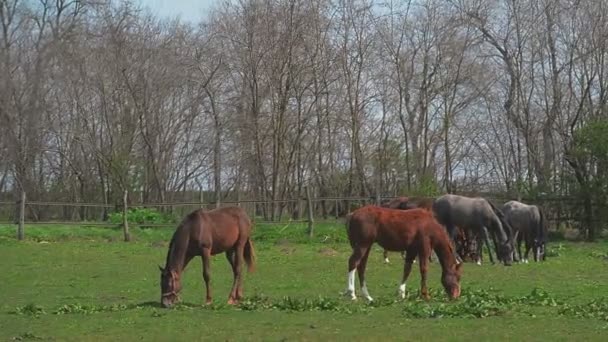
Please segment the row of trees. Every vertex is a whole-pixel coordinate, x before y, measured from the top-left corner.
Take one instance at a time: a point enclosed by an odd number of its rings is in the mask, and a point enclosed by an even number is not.
[[[203,21],[195,24],[156,18],[130,1],[56,0],[6,0],[0,2],[0,192],[25,190],[32,199],[119,203],[125,190],[142,195],[137,200],[149,203],[185,200],[192,190],[213,189],[216,199],[227,197],[272,200],[301,197],[307,184],[316,196],[361,196],[492,190],[504,191],[515,197],[530,194],[580,194],[590,218],[595,204],[606,198],[605,147],[608,89],[608,7],[603,0],[449,0],[381,0],[244,0],[219,2]],[[279,208],[265,206],[263,215],[272,217]]]

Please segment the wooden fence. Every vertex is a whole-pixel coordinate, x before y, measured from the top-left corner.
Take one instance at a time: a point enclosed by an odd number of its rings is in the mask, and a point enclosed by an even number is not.
[[[214,208],[221,204],[213,202],[143,203],[135,203],[129,204],[129,193],[125,191],[121,203],[117,204],[53,202],[27,201],[25,192],[21,193],[20,199],[16,203],[8,201],[0,202],[0,207],[14,207],[14,219],[0,223],[4,225],[16,225],[17,237],[21,241],[25,236],[25,225],[64,225],[122,227],[125,241],[130,241],[129,226],[164,227],[174,228],[177,223],[134,223],[127,220],[129,210],[136,208],[158,208],[171,213],[176,217],[180,217],[197,208]],[[312,198],[307,187],[304,198],[272,200],[251,200],[229,201],[222,202],[221,206],[237,205],[244,208],[253,219],[255,223],[268,223],[285,222],[285,217],[290,222],[307,223],[309,236],[314,236],[314,224],[321,222],[334,222],[354,208],[367,204],[378,204],[385,200],[395,198],[391,196],[375,197],[332,197]],[[556,226],[564,222],[581,222],[582,218],[580,214],[580,202],[576,199],[564,197],[545,197],[541,198],[522,198],[524,202],[537,204],[545,209],[547,219]],[[60,207],[64,211],[68,208],[75,208],[83,211],[93,208],[102,208],[102,213],[97,220],[83,220],[81,214],[80,219],[74,220],[57,219],[41,220],[27,215],[26,211],[35,207],[42,208],[42,211],[52,211],[52,208]],[[120,223],[109,222],[107,215],[109,211],[122,212],[122,219]],[[483,196],[494,202],[503,203],[511,199],[500,195]],[[268,217],[268,208],[272,211],[272,215]],[[286,210],[287,206],[291,206],[291,210]],[[292,212],[297,212],[295,218]],[[296,208],[305,209],[301,211]]]

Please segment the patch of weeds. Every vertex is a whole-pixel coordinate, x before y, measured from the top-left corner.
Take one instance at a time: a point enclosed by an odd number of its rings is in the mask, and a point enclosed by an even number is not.
[[[564,245],[561,243],[560,243],[556,245],[551,244],[548,250],[545,254],[548,257],[560,257],[566,249],[565,245]]]
[[[240,310],[247,311],[255,311],[267,309],[272,308],[273,305],[269,298],[265,296],[256,294],[252,297],[246,298],[241,301],[238,306]]]
[[[407,302],[402,312],[406,317],[413,318],[445,318],[449,317],[472,318],[482,318],[503,315],[518,306],[521,312],[522,306],[556,306],[560,303],[542,289],[534,288],[530,294],[522,297],[508,297],[491,291],[480,289],[467,291],[465,290],[457,301],[436,303],[419,301]]]
[[[520,303],[523,304],[539,306],[546,306],[555,307],[563,303],[553,298],[549,293],[544,290],[540,288],[534,288],[530,294],[522,297],[519,300]]]
[[[17,307],[13,313],[19,315],[25,315],[37,317],[46,314],[45,310],[42,306],[33,304],[33,302],[22,307]]]
[[[13,337],[12,340],[15,341],[34,340],[42,340],[43,338],[34,334],[35,333],[30,332],[26,332],[18,336]]]
[[[561,315],[574,317],[581,318],[592,318],[601,320],[608,321],[608,299],[600,299],[598,300],[594,300],[586,304],[582,305],[570,305],[566,304],[561,307],[557,312]]]
[[[320,297],[311,300],[306,298],[302,299],[286,296],[272,306],[281,311],[301,312],[304,311],[332,311],[339,312],[341,308],[340,304],[337,300],[329,299],[331,298]]]
[[[589,253],[590,256],[594,258],[600,258],[605,260],[608,259],[608,254],[607,252],[603,252],[594,250]]]

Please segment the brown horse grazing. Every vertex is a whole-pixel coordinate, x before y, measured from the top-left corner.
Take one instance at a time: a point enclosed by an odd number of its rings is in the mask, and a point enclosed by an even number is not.
[[[424,299],[429,299],[426,283],[428,262],[432,249],[437,254],[442,268],[442,284],[448,296],[453,299],[460,297],[460,281],[462,264],[458,264],[453,252],[449,237],[446,231],[435,219],[432,213],[423,209],[397,210],[369,205],[358,209],[350,214],[347,218],[347,233],[353,252],[349,259],[348,270],[348,286],[345,294],[350,295],[352,299],[356,299],[355,290],[355,269],[357,269],[362,293],[368,300],[372,301],[365,282],[365,273],[367,260],[374,241],[387,250],[394,251],[406,250],[406,256],[402,281],[399,287],[399,293],[401,297],[405,297],[406,282],[411,270],[414,259],[418,256],[420,265],[421,279],[421,294]]]
[[[238,207],[227,207],[206,211],[199,209],[187,215],[177,228],[171,240],[164,269],[159,266],[161,273],[161,306],[170,307],[179,299],[178,295],[181,289],[181,274],[189,262],[196,256],[201,256],[203,263],[203,276],[206,287],[206,304],[212,303],[210,283],[210,262],[211,256],[225,252],[228,260],[232,267],[234,279],[232,289],[229,296],[228,304],[236,304],[242,297],[242,266],[245,261],[250,272],[254,270],[255,264],[255,252],[250,238],[251,232],[251,222],[245,211]]]
[[[402,197],[398,197],[393,199],[382,204],[381,206],[387,208],[404,210],[408,210],[418,208],[425,209],[432,212],[433,198],[416,198]],[[388,258],[388,251],[385,249],[383,253],[384,260],[385,264],[390,262]],[[402,258],[405,258],[405,252],[401,251]]]

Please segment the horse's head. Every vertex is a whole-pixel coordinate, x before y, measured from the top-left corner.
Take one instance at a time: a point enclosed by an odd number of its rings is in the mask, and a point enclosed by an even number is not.
[[[447,269],[443,271],[441,280],[444,288],[447,294],[450,299],[456,299],[460,296],[461,290],[460,283],[462,263],[456,263]]]
[[[503,243],[499,245],[498,252],[500,253],[499,258],[504,264],[506,266],[511,266],[513,261],[514,253],[514,249],[512,241],[508,240]]]
[[[545,253],[545,242],[542,240],[538,239],[534,239],[534,249],[533,247],[535,261],[546,260]]]
[[[178,294],[181,290],[181,283],[177,272],[168,270],[163,268],[159,266],[161,273],[161,305],[166,308],[170,307],[174,304],[180,300]]]

